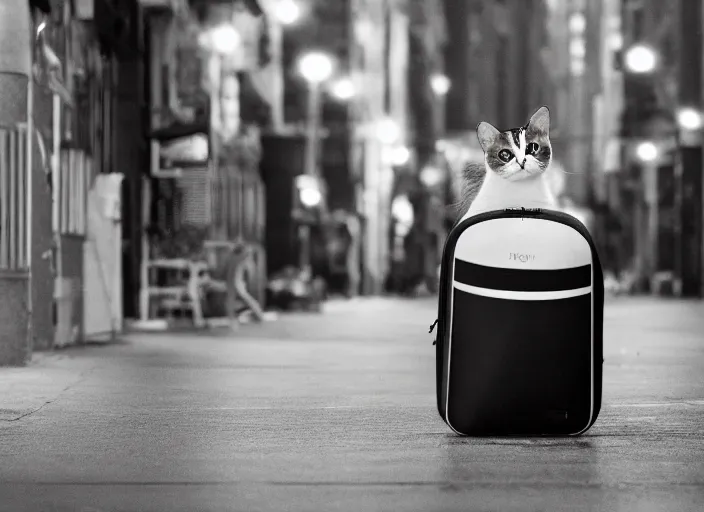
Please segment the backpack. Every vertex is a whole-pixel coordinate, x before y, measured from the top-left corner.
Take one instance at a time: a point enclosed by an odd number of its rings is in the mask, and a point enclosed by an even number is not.
[[[582,434],[592,426],[600,411],[602,390],[604,285],[601,265],[594,243],[585,226],[573,216],[559,211],[536,208],[509,208],[478,214],[460,222],[451,230],[445,243],[440,273],[436,347],[437,406],[441,418],[458,434],[480,436],[490,435],[557,436]]]

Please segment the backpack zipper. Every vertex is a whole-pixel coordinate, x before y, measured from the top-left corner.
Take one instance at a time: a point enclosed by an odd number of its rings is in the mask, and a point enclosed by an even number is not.
[[[438,323],[439,319],[437,319],[430,325],[429,329],[429,333],[432,334],[433,330],[434,330]],[[436,338],[432,344],[435,345],[436,345],[437,340],[437,336]]]
[[[505,208],[504,211],[509,212],[519,212],[530,213],[534,213],[538,214],[542,212],[542,208],[534,208],[516,207],[513,207],[509,208]]]

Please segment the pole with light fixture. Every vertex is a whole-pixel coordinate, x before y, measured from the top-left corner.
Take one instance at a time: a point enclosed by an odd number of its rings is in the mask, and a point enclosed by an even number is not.
[[[631,46],[625,54],[625,64],[628,71],[635,74],[646,74],[653,73],[657,67],[658,55],[654,49],[647,45],[639,43]]]
[[[442,97],[446,95],[450,89],[451,85],[449,78],[445,75],[440,73],[436,73],[431,76],[431,87],[436,95]]]
[[[312,175],[318,175],[317,163],[321,109],[321,85],[330,78],[333,72],[333,62],[330,56],[322,52],[313,51],[303,55],[300,59],[298,65],[300,73],[306,81],[308,86],[306,118],[306,147],[304,168],[306,173]]]
[[[331,78],[334,68],[333,59],[326,53],[318,51],[311,51],[301,56],[298,62],[298,69],[308,86],[306,118],[306,139],[304,159],[304,174],[310,178],[305,183],[312,183],[311,178],[315,180],[316,186],[320,187],[320,171],[318,167],[319,145],[319,135],[322,111],[321,94],[322,84]],[[310,226],[308,222],[300,221],[298,228],[300,251],[299,256],[301,269],[307,279],[312,277],[310,246]],[[306,191],[298,189],[297,194],[302,194]],[[304,196],[300,196],[301,201]]]
[[[336,80],[331,84],[330,90],[331,94],[337,99],[341,101],[348,101],[352,99],[356,94],[356,88],[354,83],[352,79],[348,77],[344,77]]]

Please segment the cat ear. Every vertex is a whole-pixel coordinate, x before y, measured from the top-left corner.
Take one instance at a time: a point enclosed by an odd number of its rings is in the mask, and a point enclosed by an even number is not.
[[[550,115],[549,110],[547,106],[542,106],[536,111],[530,119],[528,125],[544,133],[549,134],[550,122]]]
[[[479,142],[482,148],[486,153],[488,147],[492,145],[496,138],[500,134],[499,130],[489,123],[487,122],[481,122],[477,127],[477,134]]]

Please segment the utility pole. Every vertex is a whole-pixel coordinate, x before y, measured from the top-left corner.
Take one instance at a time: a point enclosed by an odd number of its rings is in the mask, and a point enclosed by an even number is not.
[[[702,142],[699,136],[697,140],[682,140],[677,171],[677,192],[679,207],[679,244],[678,273],[681,280],[681,296],[686,297],[702,297],[702,186]],[[679,5],[678,42],[679,57],[678,68],[678,107],[690,107],[700,111],[702,102],[702,0],[680,0]]]

